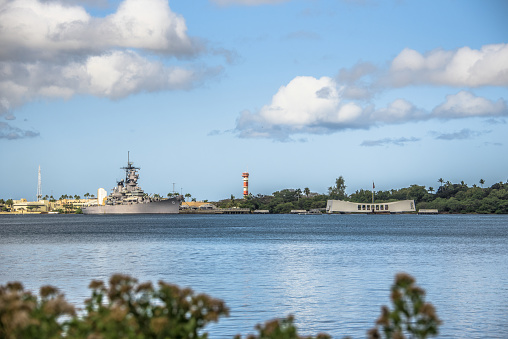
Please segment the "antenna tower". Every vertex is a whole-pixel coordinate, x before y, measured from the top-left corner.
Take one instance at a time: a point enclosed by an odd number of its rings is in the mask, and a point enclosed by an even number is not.
[[[41,197],[42,198],[41,181],[41,171],[40,166],[39,164],[38,173],[38,179],[37,196],[37,201],[40,201]]]

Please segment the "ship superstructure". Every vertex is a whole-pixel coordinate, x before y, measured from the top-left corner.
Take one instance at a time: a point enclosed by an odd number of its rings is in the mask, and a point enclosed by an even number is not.
[[[83,214],[133,214],[152,213],[161,214],[178,213],[180,204],[183,199],[183,196],[175,196],[168,198],[162,198],[148,195],[139,187],[137,182],[139,178],[138,167],[134,167],[132,162],[128,159],[127,166],[121,168],[125,170],[125,178],[117,182],[117,186],[113,188],[112,192],[105,200],[104,205],[82,207]]]

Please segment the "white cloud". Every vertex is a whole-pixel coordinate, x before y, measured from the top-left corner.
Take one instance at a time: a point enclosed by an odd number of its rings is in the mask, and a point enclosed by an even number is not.
[[[132,51],[115,51],[101,55],[88,57],[87,59],[79,62],[70,62],[64,65],[50,65],[43,63],[20,64],[6,63],[0,63],[0,73],[9,75],[0,79],[0,114],[9,112],[12,107],[17,107],[28,101],[41,97],[54,98],[69,98],[76,94],[85,94],[116,99],[140,92],[149,92],[167,90],[183,90],[188,89],[210,74],[203,74],[214,70],[196,70],[165,66],[162,62],[149,60]]]
[[[319,131],[326,131],[328,125],[346,125],[355,121],[362,112],[361,108],[352,103],[344,104],[340,100],[339,90],[334,80],[328,77],[317,78],[301,76],[295,78],[287,85],[281,87],[273,97],[271,103],[262,107],[259,112],[253,113],[247,111],[243,112],[237,121],[237,129],[243,137],[274,137],[281,140],[288,140],[289,134]]]
[[[76,94],[84,94],[112,98],[121,98],[135,93],[168,90],[189,89],[207,77],[216,74],[221,68],[206,69],[194,66],[182,67],[167,66],[163,61],[171,57],[181,58],[195,55],[203,49],[203,45],[187,35],[187,29],[184,18],[171,11],[167,0],[124,0],[113,14],[103,17],[92,17],[83,7],[56,2],[36,0],[0,1],[0,115],[11,116],[14,109],[35,98],[69,98]],[[160,59],[153,58],[154,53]]]
[[[292,136],[298,134],[315,134],[332,133],[347,129],[366,129],[376,126],[424,121],[430,119],[454,119],[472,117],[498,117],[508,115],[506,103],[501,99],[496,102],[462,91],[455,95],[447,96],[445,103],[438,106],[430,113],[420,109],[404,99],[396,99],[385,107],[376,109],[372,106],[363,106],[353,101],[346,100],[343,94],[348,88],[340,85],[334,80],[328,77],[316,78],[308,76],[301,76],[293,79],[286,86],[282,86],[272,98],[271,103],[262,107],[258,112],[243,111],[237,120],[236,131],[240,137],[253,138],[267,138],[282,141],[292,140]],[[389,143],[398,144],[415,141],[411,139],[369,141],[363,146],[370,146]]]
[[[369,115],[370,111],[364,109],[354,102],[347,102],[342,99],[341,90],[331,77],[316,78],[308,76],[301,76],[293,79],[285,86],[280,87],[277,93],[273,96],[270,104],[263,106],[259,112],[252,113],[248,111],[243,111],[237,121],[237,131],[241,137],[264,138],[270,138],[285,141],[290,139],[290,135],[300,133],[330,133],[337,130],[349,128],[366,128],[372,124]]]
[[[84,8],[77,6],[69,6],[56,2],[43,3],[37,0],[15,0],[4,3],[0,8],[0,46],[0,59],[5,60],[25,60],[30,61],[44,59],[48,60],[69,55],[87,55],[93,53],[100,54],[112,48],[136,48],[173,56],[191,56],[203,48],[187,35],[185,20],[179,15],[172,12],[167,1],[161,0],[124,0],[119,6],[116,12],[103,18],[94,18],[87,13]]]
[[[508,86],[508,44],[493,44],[483,46],[478,50],[465,47],[452,51],[437,49],[423,55],[414,50],[406,48],[392,61],[387,77],[383,82],[389,86],[400,87],[411,85],[428,84],[462,87],[497,86]]]
[[[476,117],[493,117],[507,115],[508,113],[508,108],[506,102],[500,98],[496,103],[485,98],[478,97],[469,92],[461,91],[459,93],[452,95],[448,95],[445,102],[434,109],[432,115],[439,118],[453,118]]]
[[[462,90],[456,94],[447,96],[445,102],[439,105],[429,112],[419,108],[403,98],[399,98],[381,108],[376,108],[370,103],[377,93],[396,87],[422,85],[463,87],[467,88],[485,86],[508,86],[508,44],[495,44],[484,46],[477,50],[465,47],[452,51],[437,49],[425,54],[409,49],[404,49],[390,64],[389,69],[383,69],[368,62],[360,62],[349,69],[340,69],[336,79],[325,77],[318,79],[311,77],[296,77],[274,95],[270,104],[264,106],[257,112],[243,111],[237,120],[236,132],[241,137],[271,138],[277,140],[291,140],[291,135],[310,133],[331,133],[346,129],[365,129],[386,124],[397,124],[435,119],[458,119],[472,117],[499,118],[508,116],[508,109],[505,99],[494,101],[476,96],[470,92]]]
[[[144,58],[133,52],[120,52],[116,51],[107,55],[95,56],[88,59],[83,68],[80,66],[76,68],[86,70],[83,83],[89,85],[83,89],[88,93],[98,96],[103,96],[117,98],[143,91],[154,91],[163,90],[186,89],[192,86],[198,75],[194,71],[178,68],[171,68],[165,67],[161,62],[151,62]],[[71,75],[74,70],[70,70]]]
[[[396,99],[385,108],[380,109],[373,114],[372,119],[378,122],[389,123],[400,123],[405,122],[422,120],[426,119],[426,115],[424,111],[417,109],[414,105],[407,101],[403,99]]]

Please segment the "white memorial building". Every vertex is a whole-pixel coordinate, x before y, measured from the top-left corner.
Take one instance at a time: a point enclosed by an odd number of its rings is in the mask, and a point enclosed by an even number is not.
[[[351,202],[340,200],[328,200],[326,210],[327,213],[405,213],[416,212],[414,200],[405,200],[393,202],[383,203],[361,203]]]

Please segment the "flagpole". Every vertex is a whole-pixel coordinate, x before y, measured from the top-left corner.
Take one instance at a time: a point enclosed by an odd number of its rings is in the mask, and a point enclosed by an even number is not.
[[[373,180],[373,184],[372,197],[372,204],[374,204],[374,193],[375,185]]]

